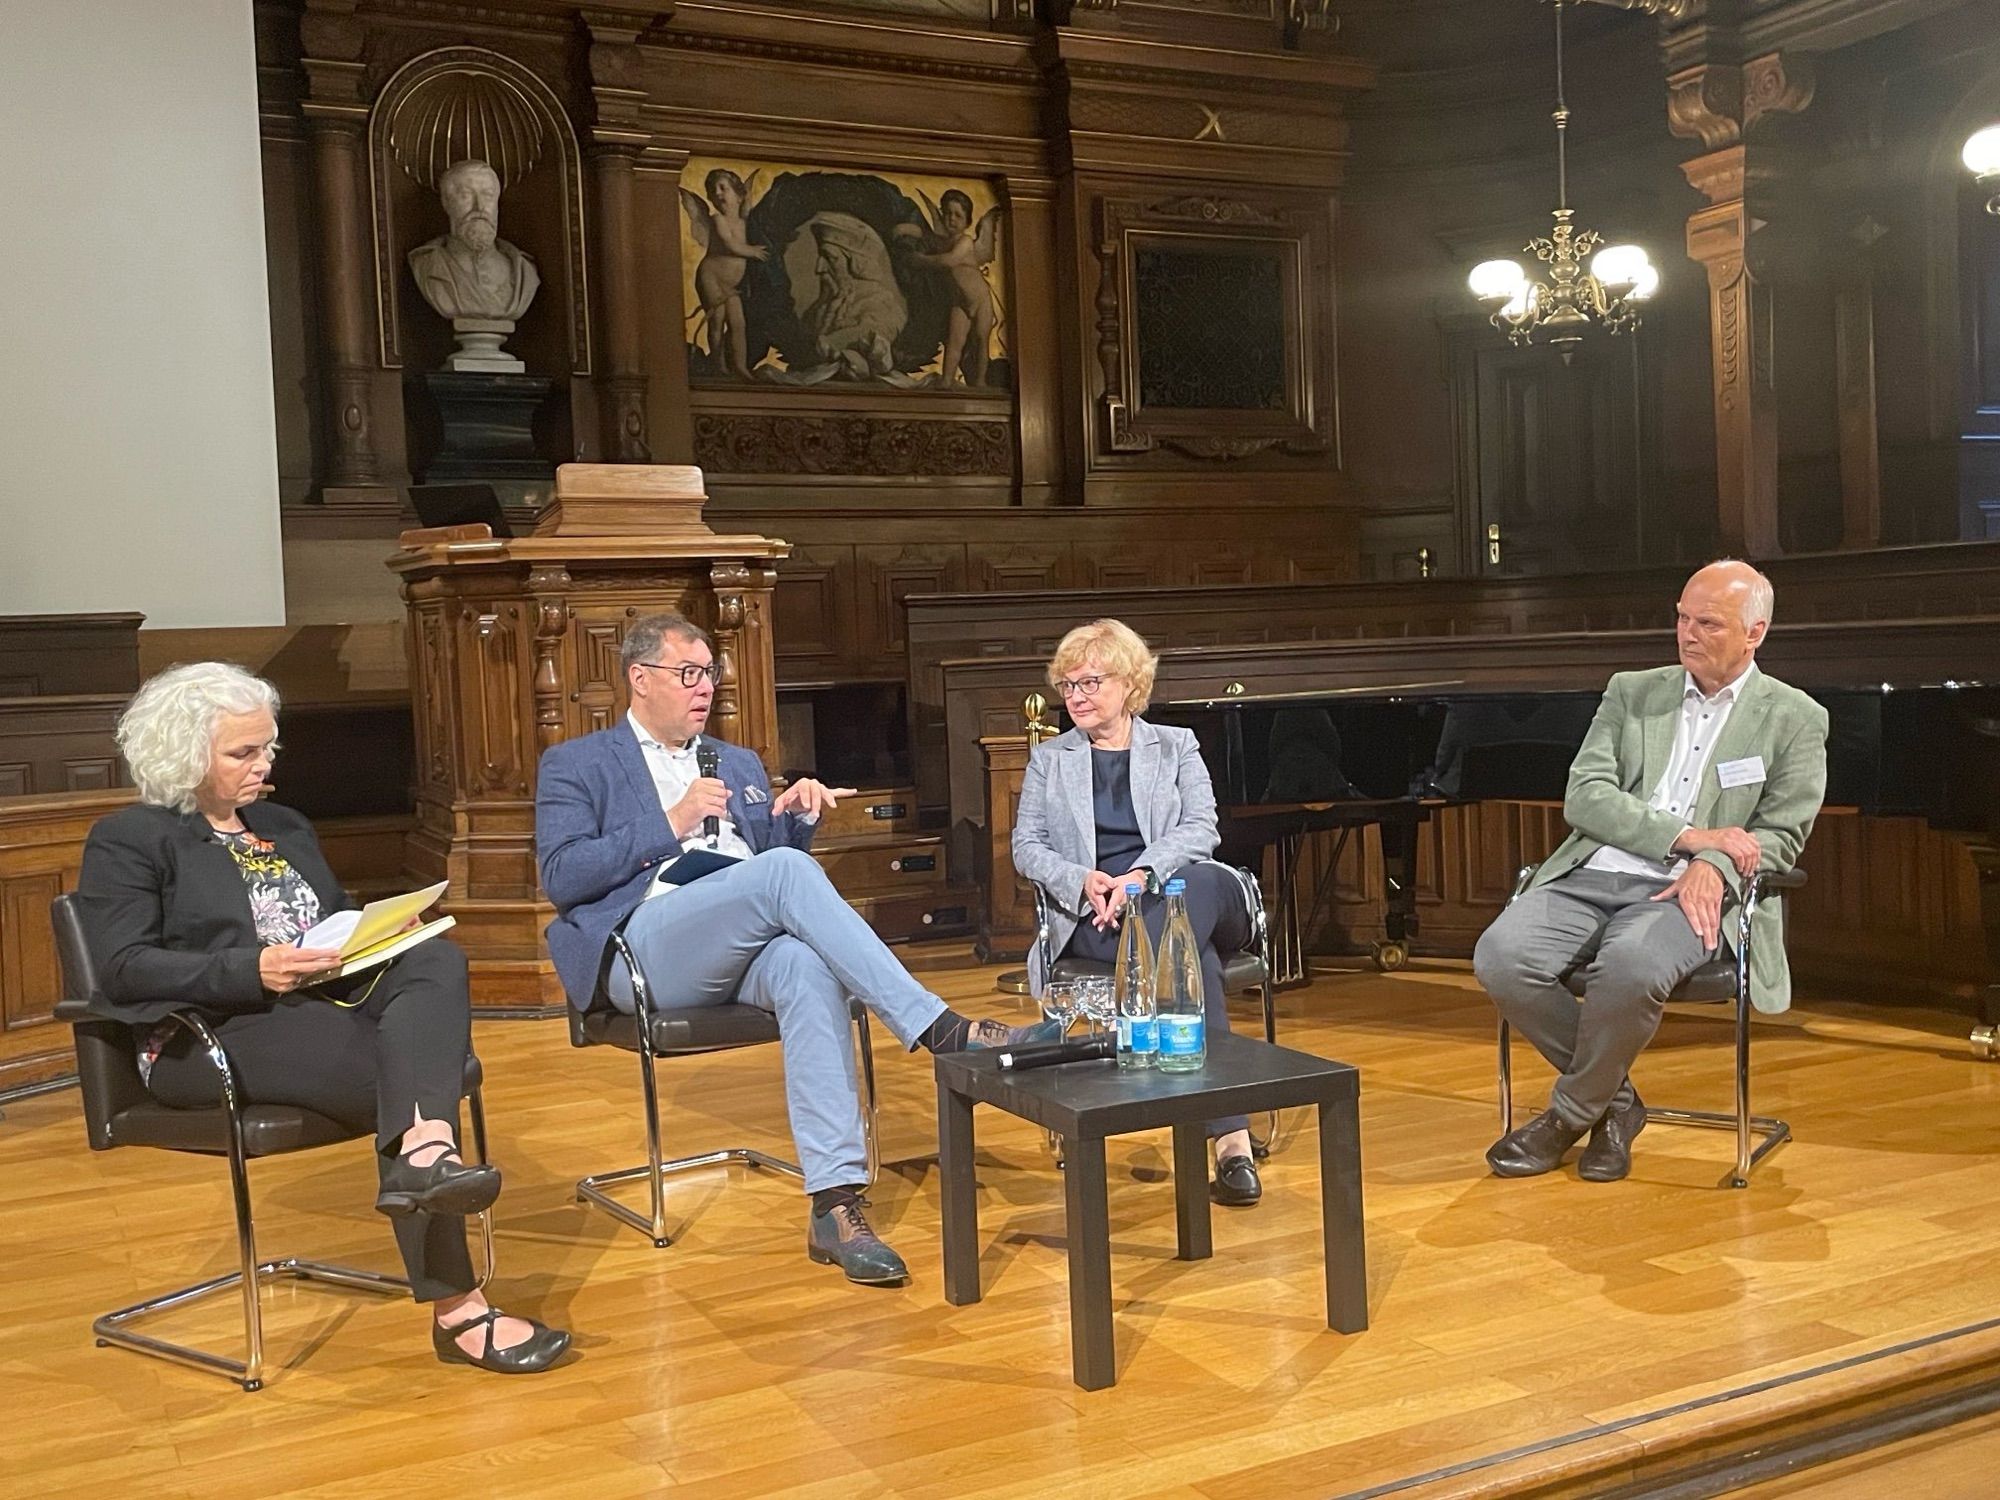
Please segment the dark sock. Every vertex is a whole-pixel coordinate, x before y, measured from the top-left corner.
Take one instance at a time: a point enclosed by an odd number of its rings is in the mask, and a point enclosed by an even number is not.
[[[919,1038],[919,1043],[932,1053],[950,1053],[964,1050],[972,1021],[948,1006]]]
[[[815,1192],[811,1195],[813,1215],[818,1216],[826,1214],[839,1205],[862,1202],[862,1188],[858,1186],[837,1186]]]

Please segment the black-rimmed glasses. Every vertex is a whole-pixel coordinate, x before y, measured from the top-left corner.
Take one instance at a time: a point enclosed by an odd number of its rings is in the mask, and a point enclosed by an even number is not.
[[[669,664],[640,662],[636,664],[654,670],[660,670],[676,677],[683,688],[693,688],[705,676],[711,684],[719,683],[720,667],[718,663],[698,664],[691,663]]]
[[[1060,698],[1067,700],[1071,696],[1094,697],[1107,677],[1103,676],[1087,676],[1074,679],[1066,679],[1058,681],[1053,685]]]

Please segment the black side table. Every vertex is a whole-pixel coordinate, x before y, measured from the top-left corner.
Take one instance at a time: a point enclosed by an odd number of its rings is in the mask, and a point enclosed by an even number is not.
[[[1073,1377],[1085,1389],[1105,1389],[1117,1380],[1110,1291],[1105,1137],[1172,1126],[1179,1258],[1202,1259],[1212,1255],[1205,1121],[1312,1103],[1318,1109],[1328,1327],[1348,1334],[1368,1327],[1358,1117],[1358,1072],[1353,1066],[1230,1034],[1210,1038],[1206,1066],[1198,1072],[1123,1071],[1107,1060],[1015,1072],[1001,1069],[993,1050],[936,1056],[945,1290],[948,1302],[960,1306],[980,1301],[977,1211],[975,1198],[973,1104],[985,1102],[1066,1137],[1065,1182]]]

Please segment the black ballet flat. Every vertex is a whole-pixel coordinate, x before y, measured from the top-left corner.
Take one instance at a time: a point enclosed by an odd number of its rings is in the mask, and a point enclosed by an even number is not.
[[[569,1332],[550,1328],[533,1319],[527,1319],[534,1331],[521,1343],[502,1349],[493,1347],[494,1324],[505,1313],[489,1307],[483,1314],[448,1328],[433,1320],[433,1345],[439,1361],[449,1364],[464,1364],[501,1374],[533,1374],[547,1370],[568,1348],[572,1339]],[[457,1336],[482,1325],[485,1329],[483,1352],[476,1356],[466,1353],[455,1341]]]
[[[415,1166],[406,1154],[392,1158],[381,1173],[376,1210],[397,1217],[418,1213],[463,1216],[484,1212],[497,1199],[501,1184],[500,1169],[490,1164],[467,1165],[448,1152],[427,1166]]]
[[[1212,1200],[1226,1206],[1250,1206],[1261,1199],[1261,1181],[1254,1162],[1249,1155],[1232,1155],[1218,1162],[1210,1189]]]

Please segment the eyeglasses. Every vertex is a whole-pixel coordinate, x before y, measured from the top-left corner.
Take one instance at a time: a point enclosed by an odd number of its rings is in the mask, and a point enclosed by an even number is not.
[[[1104,682],[1111,679],[1110,676],[1087,676],[1082,678],[1059,680],[1053,686],[1060,697],[1066,700],[1074,696],[1081,697],[1094,697]]]
[[[692,689],[704,676],[712,684],[718,683],[721,669],[718,663],[700,664],[689,663],[681,664],[668,664],[640,662],[635,664],[649,669],[664,671],[676,677],[682,687]]]

